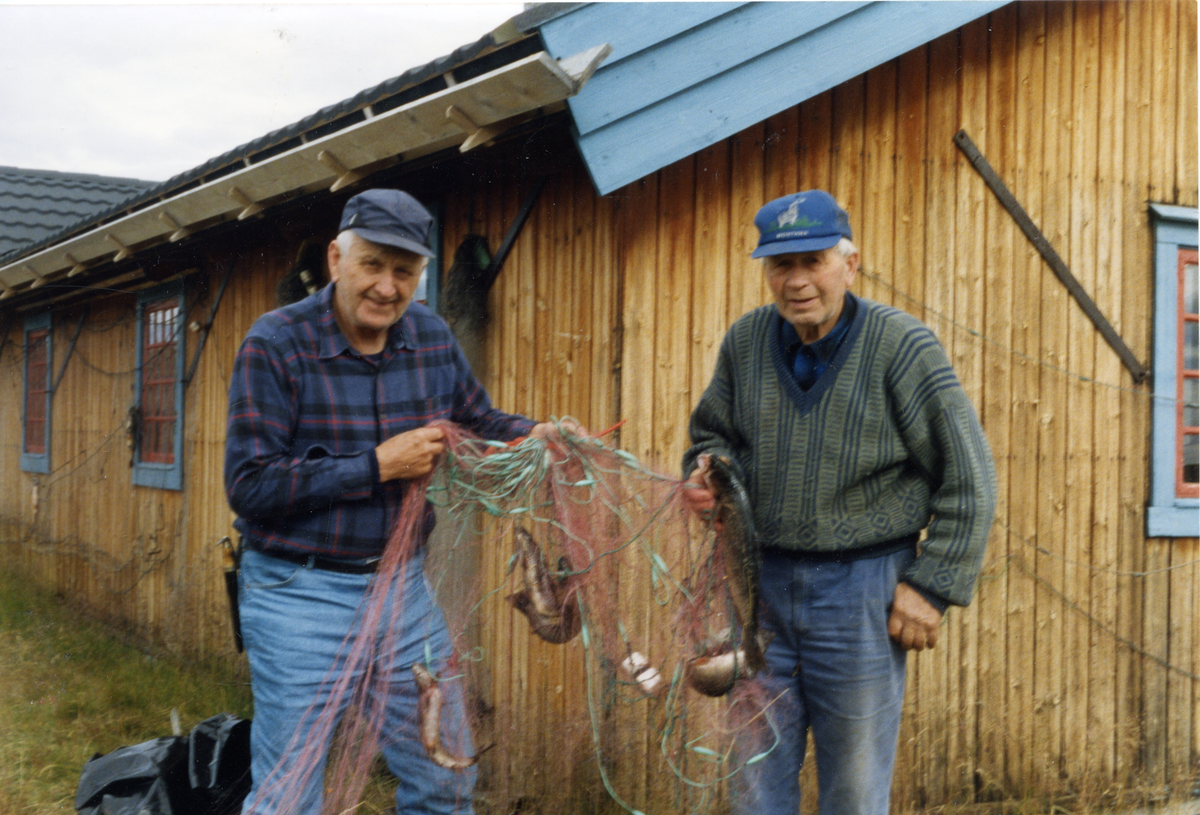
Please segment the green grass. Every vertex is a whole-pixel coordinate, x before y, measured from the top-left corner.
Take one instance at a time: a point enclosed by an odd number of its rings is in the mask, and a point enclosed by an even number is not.
[[[0,570],[0,812],[4,815],[74,814],[74,797],[83,765],[92,755],[172,734],[171,711],[177,709],[182,730],[187,733],[196,723],[224,711],[249,719],[253,707],[242,660],[199,665],[142,648],[53,595],[32,588],[29,582]],[[1099,795],[1093,799],[1004,801],[985,805],[945,806],[924,811],[929,815],[1082,815],[1122,810],[1109,796]],[[382,769],[373,775],[358,815],[391,812],[394,781]],[[489,806],[482,800],[475,803],[477,812],[508,815],[512,806]],[[1153,798],[1128,792],[1122,803],[1145,805]]]
[[[83,765],[92,755],[172,734],[171,711],[176,709],[184,733],[200,721],[225,711],[249,719],[253,707],[243,665],[237,664],[196,664],[138,648],[53,595],[33,589],[16,575],[0,573],[0,716],[0,812],[13,815],[75,812],[74,796]]]

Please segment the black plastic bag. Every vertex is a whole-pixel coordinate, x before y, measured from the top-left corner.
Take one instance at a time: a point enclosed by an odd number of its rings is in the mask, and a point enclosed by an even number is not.
[[[85,764],[75,800],[75,806],[80,815],[192,815],[196,812],[191,805],[192,792],[187,777],[188,741],[182,737],[164,737],[133,746],[121,747],[106,755],[97,754]]]
[[[250,789],[250,722],[228,713],[223,713],[195,725],[189,736],[189,753],[188,772],[190,785],[199,798],[204,798],[205,815],[220,815],[237,809]]]
[[[106,755],[97,754],[84,765],[74,804],[79,815],[226,815],[237,811],[250,786],[249,722],[226,713],[211,718],[197,725],[189,735],[159,738],[136,745],[119,748]]]

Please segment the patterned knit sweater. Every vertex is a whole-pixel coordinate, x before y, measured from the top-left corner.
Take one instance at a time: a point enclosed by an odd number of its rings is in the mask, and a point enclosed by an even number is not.
[[[807,392],[799,388],[779,346],[780,315],[772,304],[741,316],[723,340],[713,378],[691,417],[692,446],[683,457],[685,478],[702,452],[729,457],[741,472],[753,505],[760,546],[824,554],[840,552],[853,559],[855,551],[928,529],[917,558],[902,579],[950,604],[965,605],[971,600],[995,510],[996,478],[990,450],[973,408],[933,333],[914,317],[890,307],[859,298],[851,326],[825,372]]]

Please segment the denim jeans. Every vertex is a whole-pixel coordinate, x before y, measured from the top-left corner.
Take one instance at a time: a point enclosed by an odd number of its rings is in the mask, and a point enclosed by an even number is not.
[[[298,565],[253,551],[242,552],[239,601],[241,622],[251,673],[254,707],[251,731],[251,767],[253,786],[242,811],[248,815],[318,815],[322,805],[322,776],[329,743],[320,745],[321,759],[299,795],[300,803],[281,812],[280,801],[296,800],[294,790],[281,791],[275,781],[295,766],[299,751],[312,743],[313,728],[329,700],[332,683],[344,672],[348,631],[359,631],[362,601],[376,575],[345,574]],[[388,653],[376,652],[375,670],[389,672],[390,680],[380,747],[387,765],[400,782],[396,794],[397,814],[470,815],[475,768],[458,774],[435,765],[428,756],[417,734],[417,688],[410,666],[432,654],[434,668],[441,668],[451,652],[445,620],[430,595],[424,575],[422,556],[413,556],[405,573],[397,578],[402,615],[392,638],[376,631],[377,643],[392,642]],[[460,681],[443,681],[442,724],[444,743],[469,752],[472,748],[466,731]],[[339,719],[350,698],[339,700]],[[390,622],[392,615],[386,611],[379,619]]]
[[[798,815],[800,804],[799,776],[804,760],[807,734],[811,730],[816,751],[819,812],[823,815],[887,815],[904,691],[906,653],[887,636],[887,619],[898,577],[915,556],[907,550],[888,555],[843,563],[808,561],[776,553],[764,553],[761,575],[762,627],[775,636],[766,651],[767,669],[760,675],[773,702],[767,713],[772,726],[766,744],[741,745],[743,760],[770,747],[766,757],[747,766],[734,780],[731,791],[734,812],[744,815]]]

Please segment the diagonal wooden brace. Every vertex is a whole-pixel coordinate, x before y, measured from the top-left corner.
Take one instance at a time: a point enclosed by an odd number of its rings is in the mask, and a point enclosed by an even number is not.
[[[1009,214],[1042,256],[1056,276],[1068,291],[1130,372],[1135,383],[1141,383],[1148,379],[1150,372],[1136,357],[1073,274],[1046,237],[1035,224],[964,130],[960,130],[954,137],[954,141]]]

